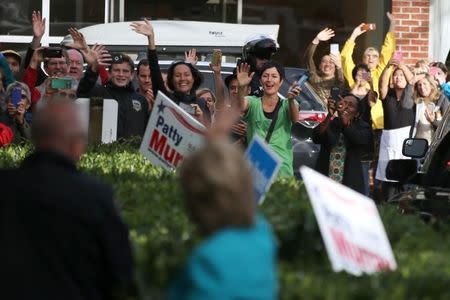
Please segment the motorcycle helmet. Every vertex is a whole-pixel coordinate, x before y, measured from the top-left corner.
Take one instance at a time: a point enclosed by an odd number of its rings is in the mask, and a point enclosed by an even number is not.
[[[250,61],[254,58],[266,59],[270,59],[277,50],[276,43],[273,39],[266,35],[256,35],[258,36],[253,36],[248,39],[247,40],[243,48],[243,61]]]

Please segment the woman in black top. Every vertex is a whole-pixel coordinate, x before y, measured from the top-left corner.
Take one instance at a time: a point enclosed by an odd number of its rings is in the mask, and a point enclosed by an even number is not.
[[[376,175],[376,179],[382,181],[382,197],[381,201],[386,201],[394,194],[399,191],[400,186],[394,181],[386,179],[386,167],[390,159],[399,159],[406,158],[402,153],[403,141],[410,136],[411,127],[414,123],[414,113],[413,109],[414,103],[412,95],[413,95],[414,76],[407,66],[400,61],[392,59],[384,70],[380,78],[380,84],[379,88],[380,94],[380,98],[383,102],[384,118],[384,127],[381,138],[378,165]]]
[[[196,97],[195,93],[203,81],[201,74],[192,64],[182,61],[174,62],[169,68],[167,74],[167,84],[171,92],[166,89],[159,67],[154,34],[154,29],[146,18],[144,23],[140,22],[135,22],[131,25],[134,31],[148,37],[148,59],[151,72],[153,94],[156,95],[158,90],[162,92],[183,108],[205,126],[209,126],[211,121],[210,112],[207,106],[206,101],[200,98]]]

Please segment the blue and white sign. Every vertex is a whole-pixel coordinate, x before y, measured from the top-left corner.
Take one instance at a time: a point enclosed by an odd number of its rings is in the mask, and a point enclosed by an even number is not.
[[[278,172],[281,165],[281,161],[277,154],[271,150],[264,140],[258,136],[255,136],[248,147],[245,155],[251,166],[253,175],[255,198],[260,205],[263,202],[265,194],[269,189]]]

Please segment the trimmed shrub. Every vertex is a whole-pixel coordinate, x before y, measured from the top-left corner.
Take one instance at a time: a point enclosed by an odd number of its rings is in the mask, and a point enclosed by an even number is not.
[[[274,183],[259,211],[266,216],[273,226],[279,247],[280,299],[450,299],[450,290],[447,286],[450,281],[450,226],[435,220],[425,224],[417,215],[400,215],[394,206],[386,205],[379,208],[398,266],[397,271],[369,276],[354,277],[345,273],[333,273],[310,203],[302,182],[291,179],[280,179]],[[185,214],[182,202],[176,174],[154,167],[135,150],[139,140],[133,140],[128,142],[91,146],[80,162],[80,168],[89,174],[100,177],[114,186],[118,204],[130,229],[130,236],[134,247],[138,278],[142,294],[158,298],[162,297],[171,277],[181,265],[190,251],[200,240]],[[16,167],[33,148],[29,145],[0,148],[0,167]]]

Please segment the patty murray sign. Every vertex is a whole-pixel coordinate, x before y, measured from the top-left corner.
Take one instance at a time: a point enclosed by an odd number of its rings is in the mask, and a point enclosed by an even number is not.
[[[203,145],[204,141],[205,127],[166,96],[160,92],[158,92],[142,143],[140,147],[140,152],[154,164],[169,170],[178,167],[185,156],[191,153]]]
[[[370,199],[328,178],[309,168],[302,166],[300,171],[317,219],[319,226],[332,266],[333,270],[337,272],[343,270],[354,275],[360,275],[364,273],[371,274],[382,271],[396,270],[397,265],[383,225],[374,202]]]

